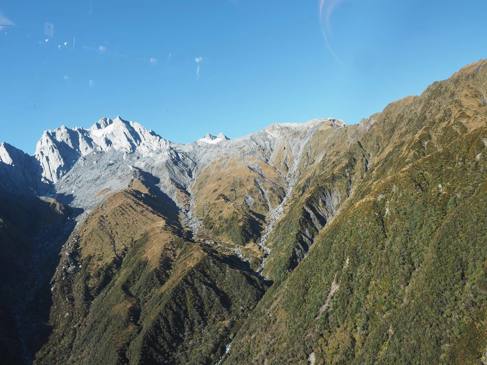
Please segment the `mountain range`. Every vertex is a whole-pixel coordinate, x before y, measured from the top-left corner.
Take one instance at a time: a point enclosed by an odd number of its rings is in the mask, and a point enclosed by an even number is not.
[[[352,126],[336,119],[320,119],[301,124],[277,124],[236,140],[209,134],[191,144],[175,144],[138,124],[119,118],[103,118],[88,129],[62,127],[42,133],[33,157],[6,143],[0,144],[0,298],[0,356],[4,364],[385,364],[434,363],[487,364],[487,60],[463,68],[446,81],[435,82],[421,95],[394,102],[380,112]]]

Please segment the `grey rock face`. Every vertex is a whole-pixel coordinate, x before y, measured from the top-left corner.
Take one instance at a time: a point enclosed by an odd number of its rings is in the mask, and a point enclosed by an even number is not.
[[[35,157],[31,157],[8,145],[0,146],[0,163],[17,172],[10,172],[11,180],[32,180],[29,184],[49,186],[52,193],[57,195],[62,201],[85,211],[89,211],[111,194],[126,188],[139,171],[152,175],[158,187],[176,203],[184,214],[190,227],[196,229],[198,225],[191,211],[193,203],[191,193],[191,188],[200,171],[212,162],[223,159],[238,159],[242,161],[253,158],[272,164],[277,163],[278,153],[284,149],[288,151],[291,161],[285,161],[290,194],[296,178],[297,170],[304,146],[317,128],[323,123],[339,128],[344,124],[335,120],[317,120],[302,124],[275,124],[263,130],[235,140],[231,140],[223,134],[207,136],[191,144],[179,144],[173,143],[146,129],[138,123],[126,121],[118,117],[114,119],[103,118],[88,129],[78,128],[71,129],[64,126],[51,131],[44,132],[36,147]],[[272,210],[271,222],[278,221],[281,212]],[[272,230],[273,222],[268,230]]]
[[[26,194],[33,194],[42,189],[41,177],[42,171],[36,160],[22,151],[6,143],[2,143],[0,146],[0,187],[4,191],[11,193],[23,195]]]
[[[71,129],[63,126],[52,131],[46,131],[37,144],[35,155],[41,166],[43,172],[42,177],[49,182],[56,183],[68,172],[81,157],[86,156],[94,152],[104,152],[113,150],[130,153],[137,151],[141,153],[148,153],[153,151],[164,150],[170,143],[152,132],[148,131],[139,124],[134,122],[129,122],[118,117],[114,119],[104,118],[88,129],[77,128]]]

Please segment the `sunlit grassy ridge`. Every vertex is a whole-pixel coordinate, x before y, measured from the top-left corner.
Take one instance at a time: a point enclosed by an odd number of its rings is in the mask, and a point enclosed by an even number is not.
[[[345,154],[358,162],[357,146],[366,153],[368,169],[359,163],[348,167],[351,185],[350,197],[345,200],[333,220],[318,233],[307,258],[289,275],[278,269],[272,274],[282,282],[268,291],[234,341],[232,351],[225,363],[230,364],[382,363],[478,363],[485,358],[487,347],[487,293],[485,289],[487,258],[487,63],[481,62],[464,69],[449,80],[432,85],[422,96],[408,99],[395,103],[355,128],[365,128]],[[302,194],[312,191],[322,184],[342,195],[340,185],[330,185],[326,177],[316,179]],[[281,239],[284,252],[295,236],[278,232],[274,234]],[[291,208],[287,226],[299,226],[299,214],[295,215]],[[338,166],[327,175],[342,176]]]

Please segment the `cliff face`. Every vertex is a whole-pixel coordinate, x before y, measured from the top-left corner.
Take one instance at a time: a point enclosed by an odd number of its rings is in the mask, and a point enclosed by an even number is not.
[[[47,133],[39,146],[36,160],[10,147],[0,149],[0,188],[3,192],[0,208],[1,266],[4,271],[3,298],[15,298],[0,302],[0,350],[11,363],[31,363],[34,352],[36,364],[183,364],[476,363],[487,359],[487,62],[479,62],[460,71],[448,80],[433,84],[420,96],[403,99],[356,125],[346,126],[338,120],[317,120],[303,125],[279,124],[238,140],[209,136],[189,145],[178,145],[165,140],[133,122],[104,119],[88,130],[63,128]],[[12,195],[12,185],[26,179],[28,194]],[[34,276],[37,284],[26,306],[21,298]],[[32,163],[42,189],[25,177]],[[51,198],[38,198],[40,190],[50,192]],[[56,161],[56,168],[45,168],[46,163]],[[31,268],[37,268],[36,275],[27,274]]]

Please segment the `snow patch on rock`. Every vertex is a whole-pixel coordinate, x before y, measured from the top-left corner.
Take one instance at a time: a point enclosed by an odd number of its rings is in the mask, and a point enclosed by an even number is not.
[[[0,145],[0,162],[3,162],[4,164],[12,166],[14,164],[14,160],[10,150],[10,145],[3,143],[1,144]]]
[[[227,141],[231,140],[230,139],[222,133],[220,133],[216,136],[212,134],[209,133],[197,141],[198,142],[196,143],[213,145],[218,144]]]

